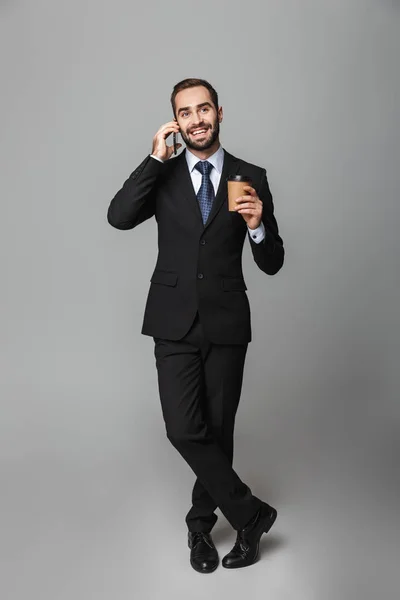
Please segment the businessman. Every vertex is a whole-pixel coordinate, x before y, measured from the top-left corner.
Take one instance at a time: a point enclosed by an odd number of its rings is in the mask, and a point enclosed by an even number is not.
[[[250,308],[241,264],[244,241],[248,237],[255,262],[262,272],[274,276],[284,263],[284,247],[279,232],[265,169],[236,158],[220,145],[219,134],[224,110],[219,106],[217,92],[206,80],[186,79],[175,85],[171,97],[174,119],[160,127],[153,139],[152,151],[126,180],[109,205],[107,217],[110,224],[119,230],[130,230],[154,215],[158,228],[158,255],[149,289],[141,333],[153,337],[160,399],[167,437],[192,469],[196,478],[192,492],[192,505],[186,516],[191,566],[199,572],[208,573],[217,569],[219,558],[210,533],[217,520],[217,506],[237,533],[233,549],[221,560],[225,568],[246,567],[257,560],[261,535],[269,531],[277,516],[277,510],[256,496],[233,469],[233,443],[235,418],[241,393],[244,365],[248,344],[251,340]],[[228,210],[226,177],[239,174],[250,176],[252,185],[247,186],[235,212]],[[173,133],[180,134],[187,148],[175,157],[173,145],[167,145],[166,139]]]

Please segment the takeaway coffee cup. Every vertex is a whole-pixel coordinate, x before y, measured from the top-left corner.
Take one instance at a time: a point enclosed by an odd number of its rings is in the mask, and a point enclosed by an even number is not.
[[[243,175],[233,175],[227,177],[228,191],[228,210],[236,212],[236,205],[237,207],[236,199],[244,195],[248,195],[248,192],[243,189],[245,186],[252,185],[252,181],[250,177]]]

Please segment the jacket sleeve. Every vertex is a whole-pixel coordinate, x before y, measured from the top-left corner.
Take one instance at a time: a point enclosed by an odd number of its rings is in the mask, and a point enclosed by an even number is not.
[[[155,214],[155,195],[157,181],[164,168],[164,164],[148,155],[145,159],[135,170],[124,183],[121,189],[116,193],[109,206],[107,214],[107,219],[109,224],[118,229],[123,230],[132,229]]]
[[[274,275],[280,270],[283,264],[285,252],[283,245],[283,241],[279,234],[279,231],[276,219],[274,215],[274,208],[272,196],[270,191],[265,169],[262,169],[261,178],[258,188],[258,194],[260,199],[263,203],[262,221],[265,227],[265,238],[258,244],[253,241],[249,232],[250,244],[254,259],[258,267],[264,272],[269,275]]]

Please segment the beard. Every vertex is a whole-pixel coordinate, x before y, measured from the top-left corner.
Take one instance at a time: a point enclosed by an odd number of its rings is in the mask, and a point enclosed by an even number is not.
[[[219,122],[217,118],[213,124],[205,123],[200,123],[195,129],[205,128],[207,131],[203,140],[195,140],[197,139],[189,136],[190,134],[185,133],[181,130],[180,132],[183,140],[188,148],[201,151],[209,149],[215,142],[218,138],[220,130]],[[209,134],[211,129],[211,135]]]

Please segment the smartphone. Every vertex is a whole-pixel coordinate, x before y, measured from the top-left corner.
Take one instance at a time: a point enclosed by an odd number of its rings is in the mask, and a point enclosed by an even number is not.
[[[177,153],[177,134],[175,131],[173,134],[173,143],[174,155],[178,154]],[[177,121],[175,117],[174,119],[175,123]]]

